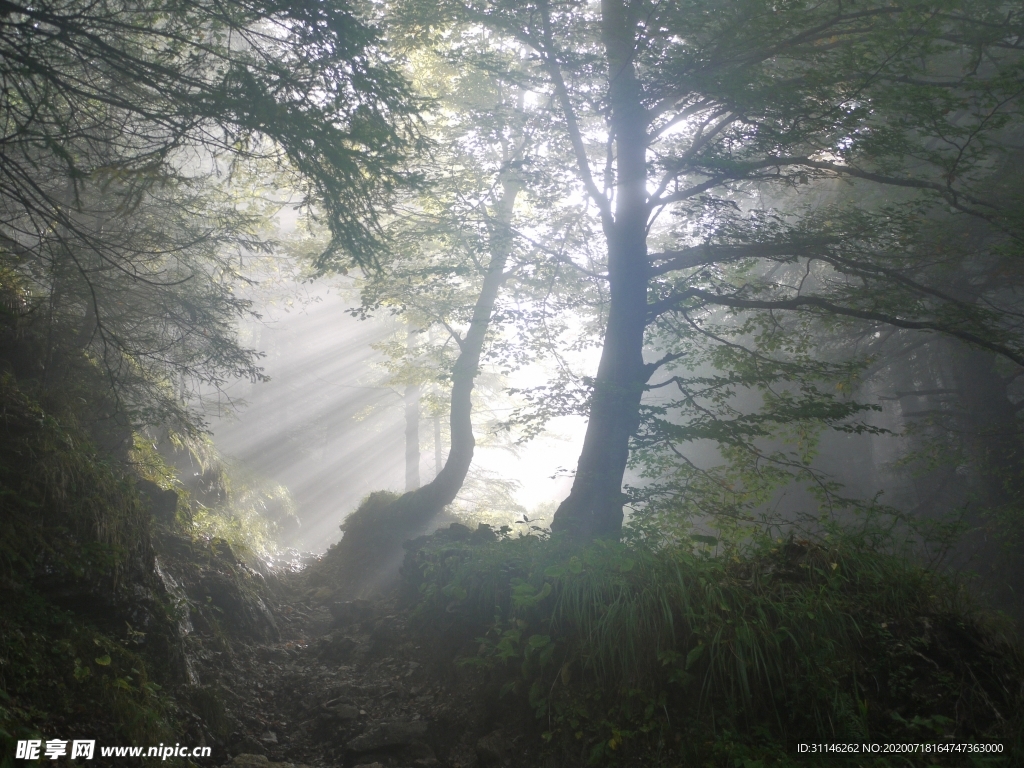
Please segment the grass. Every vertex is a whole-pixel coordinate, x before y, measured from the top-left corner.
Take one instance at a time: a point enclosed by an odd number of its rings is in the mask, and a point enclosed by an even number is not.
[[[476,546],[438,539],[416,554],[418,568],[405,570],[418,583],[420,615],[462,645],[462,662],[489,668],[511,700],[534,711],[544,738],[566,764],[602,762],[653,765],[789,765],[798,742],[996,740],[1020,748],[1024,667],[1019,648],[966,605],[963,591],[954,583],[852,536],[839,533],[817,542],[760,538],[716,555],[708,545],[660,547],[641,542],[599,542],[579,550],[545,537],[518,537]]]

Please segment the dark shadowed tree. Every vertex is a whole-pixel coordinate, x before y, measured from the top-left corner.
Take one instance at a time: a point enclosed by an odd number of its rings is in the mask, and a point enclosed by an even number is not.
[[[578,184],[597,210],[606,245],[609,300],[602,355],[589,400],[589,425],[571,494],[559,508],[554,525],[585,537],[617,534],[623,518],[622,477],[642,416],[641,401],[658,371],[676,361],[685,366],[684,351],[662,346],[660,356],[644,359],[645,344],[672,322],[699,323],[701,312],[714,306],[740,313],[798,314],[827,323],[838,317],[949,334],[1021,362],[1020,343],[1000,312],[957,300],[919,276],[923,250],[901,263],[898,235],[883,244],[884,235],[923,221],[923,208],[942,206],[1002,229],[1009,225],[1009,213],[984,194],[982,169],[997,163],[1020,106],[1019,17],[995,3],[841,4],[679,2],[666,4],[609,0],[587,5],[540,2],[439,3],[435,11],[483,25],[531,50],[561,111],[561,127],[572,149]],[[840,222],[821,215],[799,192],[842,180],[907,194],[884,211],[852,211]],[[772,263],[822,270],[815,281],[772,281]],[[770,201],[788,195],[786,211],[776,217]]]

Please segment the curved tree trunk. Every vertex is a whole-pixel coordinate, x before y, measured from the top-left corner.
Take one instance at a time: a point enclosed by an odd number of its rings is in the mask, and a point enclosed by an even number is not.
[[[342,526],[344,536],[332,557],[340,559],[335,577],[344,595],[365,596],[378,592],[393,581],[403,557],[402,542],[421,534],[449,503],[453,502],[464,482],[471,464],[475,448],[472,420],[472,392],[497,296],[505,279],[505,268],[512,251],[513,241],[511,226],[514,204],[522,185],[515,172],[507,171],[500,180],[503,195],[492,207],[489,240],[490,259],[467,332],[463,338],[456,338],[461,350],[453,368],[450,404],[450,449],[443,467],[432,481],[385,504],[377,500],[362,507],[347,518]]]
[[[443,468],[431,482],[412,492],[402,496],[396,503],[407,509],[426,523],[454,500],[464,482],[471,464],[475,448],[472,421],[472,394],[495,302],[505,277],[504,271],[512,250],[513,241],[511,229],[513,207],[522,184],[509,172],[501,183],[503,195],[493,208],[490,236],[490,260],[466,335],[460,342],[460,353],[452,370],[452,389],[450,399],[450,449]]]

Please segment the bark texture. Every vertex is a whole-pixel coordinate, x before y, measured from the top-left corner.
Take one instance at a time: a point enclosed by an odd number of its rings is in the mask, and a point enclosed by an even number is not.
[[[604,216],[604,229],[608,247],[609,311],[602,355],[596,377],[588,426],[571,493],[557,509],[552,528],[582,539],[617,536],[623,520],[622,482],[628,457],[630,439],[638,427],[640,401],[649,375],[643,362],[643,344],[647,315],[647,292],[649,277],[646,236],[647,216],[646,186],[646,119],[634,60],[635,48],[633,15],[623,0],[602,0],[602,35],[609,67],[610,129],[615,138],[616,182],[614,211]]]

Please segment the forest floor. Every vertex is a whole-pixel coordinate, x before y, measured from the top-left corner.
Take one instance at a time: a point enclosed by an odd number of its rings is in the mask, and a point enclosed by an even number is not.
[[[537,658],[554,644],[541,634],[552,624],[541,610],[518,613],[512,633],[523,638],[519,652],[508,655],[493,637],[505,626],[480,606],[496,606],[458,587],[450,572],[461,556],[478,582],[489,584],[485,563],[525,601],[551,593],[550,580],[585,587],[586,606],[613,603],[602,583],[648,594],[667,581],[654,555],[608,546],[594,546],[559,571],[562,552],[530,537],[499,541],[456,524],[406,548],[410,554],[394,591],[375,601],[354,599],[337,580],[337,547],[320,559],[298,557],[273,569],[259,559],[241,557],[225,539],[194,537],[163,528],[153,538],[153,585],[129,592],[125,605],[93,601],[99,612],[89,618],[87,593],[76,592],[75,604],[41,610],[43,596],[0,580],[0,704],[0,748],[26,738],[97,739],[99,744],[153,745],[173,740],[187,747],[210,746],[209,758],[161,764],[224,768],[544,768],[592,763],[593,744],[607,744],[603,731],[654,719],[631,704],[632,691],[597,683],[559,656],[545,672]],[[956,612],[937,598],[932,582],[910,583],[909,569],[883,570],[890,559],[857,558],[792,541],[762,555],[723,565],[710,558],[671,561],[698,598],[709,574],[717,586],[705,620],[729,628],[734,616],[762,608],[784,587],[787,626],[808,627],[790,658],[781,708],[804,734],[816,732],[797,718],[825,693],[841,692],[847,669],[870,683],[858,704],[873,737],[899,741],[1004,741],[1014,757],[994,762],[926,756],[899,765],[1024,765],[1020,744],[1024,675],[1018,648],[968,612]],[[620,766],[689,765],[747,768],[794,764],[792,745],[755,724],[741,733],[721,726],[721,737],[696,718],[685,719],[699,693],[700,679],[673,681],[661,665],[652,673],[674,685],[662,708],[666,725],[605,760]],[[841,614],[854,617],[860,630],[847,649],[840,631],[821,635]],[[614,626],[613,651],[624,645],[639,618],[634,613]],[[701,662],[701,644],[677,656],[685,672]],[[515,574],[543,573],[546,581],[533,587]],[[158,759],[126,758],[115,765],[154,765]],[[895,765],[887,761],[844,761],[842,765]],[[730,664],[738,643],[734,638],[722,658]],[[751,586],[756,572],[767,585],[759,592]],[[534,687],[552,703],[534,703]],[[1,768],[20,765],[0,754]],[[729,666],[716,679],[728,685]],[[725,702],[714,714],[731,712]]]
[[[398,608],[395,599],[342,603],[333,613],[306,586],[303,573],[283,574],[274,611],[281,639],[264,643],[233,642],[230,650],[200,653],[196,670],[202,683],[218,693],[235,728],[222,747],[215,746],[210,765],[227,765],[236,768],[301,768],[351,768],[358,765],[379,768],[469,768],[473,766],[544,765],[540,754],[532,754],[524,735],[493,727],[494,709],[481,700],[480,682],[472,669],[460,668],[438,656],[436,646],[425,644],[409,626],[409,617]]]

